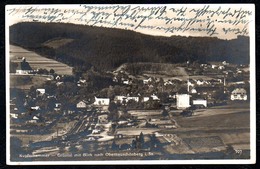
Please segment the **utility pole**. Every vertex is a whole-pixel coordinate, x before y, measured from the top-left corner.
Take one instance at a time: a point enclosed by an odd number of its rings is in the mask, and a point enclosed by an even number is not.
[[[57,127],[57,139],[58,137],[58,133],[59,129]]]
[[[226,78],[224,74],[224,83],[223,81],[224,89],[224,95],[226,92]]]
[[[187,91],[189,94],[189,77],[187,80]]]

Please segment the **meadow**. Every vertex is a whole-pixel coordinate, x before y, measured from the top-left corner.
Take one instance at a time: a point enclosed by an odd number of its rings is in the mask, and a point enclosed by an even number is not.
[[[69,66],[65,64],[52,59],[47,58],[40,55],[34,52],[24,49],[21,47],[13,45],[10,45],[9,59],[13,62],[17,62],[15,63],[21,62],[22,58],[25,57],[26,59],[26,60],[34,70],[41,69],[46,69],[48,70],[53,69],[57,74],[64,75],[72,75],[72,67]]]

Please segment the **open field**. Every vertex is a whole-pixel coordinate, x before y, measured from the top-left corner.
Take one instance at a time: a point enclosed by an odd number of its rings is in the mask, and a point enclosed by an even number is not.
[[[170,122],[171,124],[174,120],[176,128],[160,128],[156,129],[150,128],[127,128],[118,130],[118,134],[131,135],[138,135],[141,131],[145,134],[159,132],[160,137],[158,138],[162,144],[169,143],[168,145],[164,146],[164,150],[171,154],[174,153],[182,154],[191,153],[203,153],[210,152],[225,151],[227,145],[232,145],[235,150],[250,150],[250,113],[249,102],[228,102],[227,105],[195,110],[194,115],[190,117],[183,117],[178,114],[182,111],[178,110],[174,110],[170,112],[171,121]],[[148,119],[148,117],[152,119],[151,123],[161,124],[161,122],[165,123],[166,121],[158,120],[161,116],[161,110],[149,110],[145,111],[139,110],[128,111],[130,114],[138,117],[138,119]]]
[[[124,72],[127,74],[129,74],[129,70],[133,69],[132,65],[133,66],[134,66],[134,69],[140,69],[140,71],[137,79],[142,80],[146,79],[148,75],[148,77],[153,77],[158,79],[161,78],[166,81],[167,80],[175,80],[173,79],[182,80],[186,80],[190,77],[189,76],[184,67],[180,67],[180,66],[176,64],[164,63],[160,63],[142,62],[137,62],[139,63],[134,63],[134,65],[131,64],[123,64],[117,68],[114,72],[126,71]],[[133,76],[134,78],[136,77],[134,76]]]
[[[196,138],[201,139],[199,138],[214,137],[219,137],[225,145],[231,145],[235,148],[233,149],[250,150],[250,117],[249,102],[232,102],[227,105],[216,107],[208,109],[196,110],[195,115],[191,117],[173,116],[173,117],[180,127],[176,129],[172,130],[161,130],[161,132],[165,134],[169,133],[170,134],[175,133],[179,137],[183,139]],[[205,149],[205,151],[210,151],[208,150]]]
[[[160,70],[153,71],[151,67],[151,70],[147,70],[142,73],[144,74],[157,74],[164,75],[172,77],[173,76],[188,76],[188,75],[184,67],[177,67],[173,64],[164,64],[160,63],[160,68],[161,66]]]
[[[163,110],[129,110],[128,113],[130,113],[132,115],[139,115],[137,116],[142,115],[151,116],[156,115],[160,115],[162,111]]]
[[[178,80],[183,81],[188,79],[190,77],[188,76],[171,76],[159,74],[152,74],[146,73],[143,75],[150,77],[157,78],[157,79],[161,78],[165,81],[172,80]],[[143,78],[139,78],[143,80],[144,78],[145,80],[145,77],[141,77]]]
[[[191,117],[180,117],[180,116],[174,119],[178,122],[179,127],[180,126],[186,128],[214,128],[223,127],[232,129],[233,128],[240,128],[244,127],[249,128],[250,121],[249,116],[249,111],[236,111],[238,112],[233,111],[229,111],[228,114],[223,114],[223,112],[219,113],[220,114],[216,113],[216,115],[212,115],[210,112],[208,116],[204,114],[200,116],[198,114],[197,116],[195,115]],[[214,113],[216,111],[215,109]]]
[[[183,117],[179,116],[175,117],[175,119],[181,127],[187,128],[188,127],[200,127],[209,128],[226,127],[231,129],[234,128],[249,128],[250,126],[250,115],[249,102],[233,102],[229,104],[224,106],[219,106],[211,108],[205,109],[199,109],[194,112],[194,116],[190,117]]]
[[[44,43],[43,45],[48,47],[56,49],[73,41],[74,41],[74,39],[68,38],[53,38],[55,39],[51,39]]]
[[[54,133],[42,135],[38,134],[37,135],[21,134],[12,134],[11,136],[17,137],[22,141],[22,145],[30,144],[28,143],[30,142],[34,142],[45,141],[49,141],[53,138],[51,137],[55,137],[57,133],[55,131]]]
[[[189,76],[186,71],[184,67],[175,67],[174,64],[162,64],[166,67],[163,68],[166,70],[160,71],[156,71],[156,73],[151,71],[148,71],[144,72],[144,75],[151,77],[157,78],[157,79],[161,78],[165,81],[170,80],[176,80],[174,79],[181,80],[186,80],[190,77]],[[169,67],[169,69],[168,70],[165,68]]]
[[[10,60],[13,62],[21,62],[22,58],[25,57],[27,61],[31,66],[34,69],[40,69],[38,68],[44,69],[51,70],[49,69],[54,69],[57,74],[66,75],[71,75],[72,73],[72,67],[54,60],[53,59],[49,59],[45,57],[39,55],[34,52],[24,49],[18,46],[10,45]]]

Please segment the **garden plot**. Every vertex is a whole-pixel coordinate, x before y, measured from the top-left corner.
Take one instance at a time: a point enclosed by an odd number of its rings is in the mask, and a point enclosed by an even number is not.
[[[218,136],[213,136],[209,137],[198,137],[186,138],[182,139],[193,151],[197,153],[204,152],[211,152],[215,150],[216,151],[224,150],[226,149],[226,145],[223,143],[222,139]]]

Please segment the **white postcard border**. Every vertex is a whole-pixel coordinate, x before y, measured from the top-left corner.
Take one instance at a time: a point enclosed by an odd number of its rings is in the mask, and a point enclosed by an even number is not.
[[[253,12],[251,25],[250,30],[250,160],[233,159],[235,160],[227,160],[223,159],[219,160],[133,160],[125,161],[127,160],[117,161],[113,160],[105,161],[43,161],[21,162],[14,162],[10,160],[10,118],[9,114],[10,110],[10,102],[9,104],[10,96],[10,90],[9,85],[10,87],[9,64],[9,59],[6,59],[6,103],[6,163],[9,165],[67,165],[71,164],[76,165],[104,165],[119,164],[123,165],[146,164],[150,165],[157,164],[163,164],[161,165],[175,164],[179,165],[180,164],[256,164],[256,88],[255,83],[256,85],[255,65],[256,67],[255,59],[256,55],[255,54],[255,10],[255,4],[224,4],[227,5],[247,5],[251,7]],[[5,26],[5,30],[6,44],[5,46],[6,58],[9,58],[9,22],[7,14],[5,16],[6,23]],[[7,8],[12,5],[7,5],[6,10]],[[191,5],[189,4],[182,4],[185,5]],[[108,5],[107,3],[103,5]],[[124,5],[123,3],[119,5]],[[150,5],[155,5],[154,3]],[[200,5],[199,3],[195,5]]]

